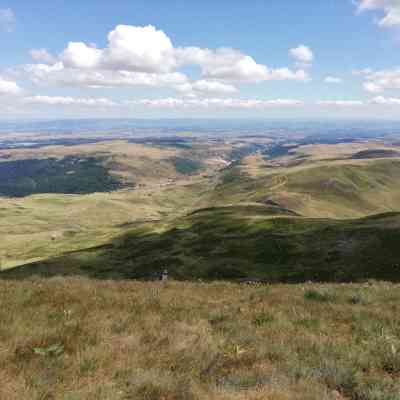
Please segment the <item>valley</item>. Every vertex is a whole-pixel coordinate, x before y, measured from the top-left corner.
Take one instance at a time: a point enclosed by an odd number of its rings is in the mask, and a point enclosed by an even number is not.
[[[400,400],[400,0],[288,1],[269,0],[241,1],[124,0],[42,1],[6,0],[0,4],[0,400]]]
[[[320,139],[317,143],[306,136],[296,140],[272,135],[232,135],[220,136],[180,135],[109,140],[90,143],[0,149],[0,172],[5,176],[0,185],[0,206],[2,242],[0,246],[2,277],[81,275],[97,278],[150,279],[166,267],[175,279],[236,280],[252,278],[268,282],[351,281],[370,279],[398,280],[398,252],[397,247],[400,206],[400,147],[394,134],[387,138]]]

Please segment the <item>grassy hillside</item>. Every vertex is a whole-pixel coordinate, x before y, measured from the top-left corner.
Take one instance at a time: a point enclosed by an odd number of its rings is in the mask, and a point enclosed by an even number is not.
[[[199,206],[204,206],[202,198],[208,189],[208,183],[202,181],[173,186],[141,187],[134,190],[126,190],[109,193],[96,193],[88,195],[74,195],[46,194],[31,196],[24,198],[0,198],[0,261],[0,265],[3,269],[10,268],[37,260],[49,258],[71,251],[82,249],[107,243],[113,238],[134,227],[144,225],[147,221],[170,220]]]
[[[391,265],[397,262],[391,248],[382,255],[378,246],[391,246],[392,222],[396,216],[377,220],[378,234],[368,220],[352,221],[358,218],[391,212],[400,212],[400,158],[350,159],[358,154],[382,156],[381,144],[343,144],[323,147],[305,146],[280,158],[266,159],[261,150],[270,144],[214,142],[192,140],[189,146],[173,146],[174,142],[150,145],[117,141],[71,146],[53,146],[36,149],[14,149],[7,153],[7,161],[0,162],[0,170],[10,164],[38,165],[40,180],[22,178],[34,184],[36,191],[63,191],[66,187],[75,191],[110,189],[117,176],[132,189],[72,196],[60,194],[39,194],[21,199],[0,197],[0,268],[6,269],[59,256],[68,252],[103,246],[109,246],[67,255],[57,260],[56,273],[64,269],[94,276],[142,277],[167,267],[171,269],[177,278],[228,279],[252,276],[273,280],[297,281],[302,279],[345,280],[360,278],[359,272],[350,272],[366,263],[366,269],[362,276],[381,276],[394,280]],[[75,160],[101,160],[108,160],[103,164],[81,164]],[[48,159],[64,168],[48,170]],[[329,156],[327,161],[317,157],[322,151]],[[53,259],[41,269],[54,264]],[[205,207],[209,210],[190,213]],[[273,215],[287,218],[270,219]]]
[[[205,284],[168,282],[168,284],[106,281],[69,278],[48,280],[0,281],[0,398],[6,400],[90,400],[398,400],[400,391],[399,379],[400,367],[399,314],[400,286],[383,283],[368,285],[313,285],[250,287],[224,283]]]
[[[203,197],[213,184],[202,177],[202,173],[212,175],[225,163],[216,157],[229,152],[222,146],[212,146],[201,142],[187,148],[176,148],[170,143],[163,147],[117,141],[69,146],[51,146],[32,149],[20,149],[0,150],[0,251],[0,268],[11,268],[37,260],[53,257],[62,253],[107,243],[111,238],[122,234],[128,227],[150,221],[173,218],[203,205]],[[1,195],[26,197],[6,197]]]
[[[226,170],[211,199],[216,205],[227,204],[234,204],[240,202],[258,202],[262,203],[272,201],[307,217],[328,218],[354,218],[381,213],[395,211],[400,211],[400,159],[378,159],[363,161],[359,160],[317,163],[312,162],[298,167],[289,167],[271,168],[262,164],[256,167],[257,172],[252,171],[252,175],[248,173],[249,166],[245,164],[233,167]]]
[[[355,281],[373,279],[400,281],[400,246],[400,214],[392,213],[356,220],[308,219],[294,216],[291,211],[272,206],[235,206],[200,210],[170,223],[148,224],[133,230],[104,246],[68,254],[45,262],[33,264],[3,273],[3,277],[21,277],[38,274],[45,276],[64,275],[84,275],[97,278],[147,278],[167,268],[175,279],[231,279],[254,278],[264,279],[270,282],[336,281]]]

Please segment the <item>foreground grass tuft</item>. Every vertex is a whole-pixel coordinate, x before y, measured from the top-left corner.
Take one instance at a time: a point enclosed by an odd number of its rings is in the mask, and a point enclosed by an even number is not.
[[[80,278],[32,279],[24,281],[0,281],[0,399],[105,400],[231,400],[344,400],[398,400],[400,391],[400,286],[388,283],[325,285],[274,285],[256,287],[225,283],[148,283],[129,281],[99,281]]]

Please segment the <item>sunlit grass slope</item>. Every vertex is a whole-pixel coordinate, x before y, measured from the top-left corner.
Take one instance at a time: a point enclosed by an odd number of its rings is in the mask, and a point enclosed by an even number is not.
[[[208,183],[188,183],[184,185],[148,187],[109,193],[95,193],[87,195],[80,195],[42,194],[19,199],[0,198],[0,268],[6,269],[38,260],[56,256],[68,251],[73,251],[107,243],[114,237],[120,235],[129,228],[133,226],[139,226],[149,221],[169,219],[183,213],[188,212],[197,205],[201,206],[202,196],[208,189]]]
[[[333,218],[353,218],[393,211],[400,211],[400,159],[381,159],[379,160],[355,160],[324,163],[312,163],[294,167],[270,168],[260,165],[256,176],[250,176],[246,171],[247,165],[238,165],[226,170],[213,196],[214,204],[229,204],[241,202],[275,202],[304,216],[310,217]]]

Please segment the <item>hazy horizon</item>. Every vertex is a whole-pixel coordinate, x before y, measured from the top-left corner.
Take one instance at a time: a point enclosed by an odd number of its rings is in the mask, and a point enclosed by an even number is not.
[[[281,2],[254,0],[248,3],[206,0],[200,3],[189,3],[179,0],[168,2],[157,0],[132,3],[126,0],[115,3],[95,1],[56,3],[45,0],[37,4],[28,4],[22,0],[5,0],[0,2],[0,42],[3,50],[0,62],[0,119],[22,119],[109,118],[172,119],[181,118],[358,119],[362,118],[385,120],[400,119],[400,64],[399,60],[400,4],[397,0],[358,0],[291,2],[284,8]]]

